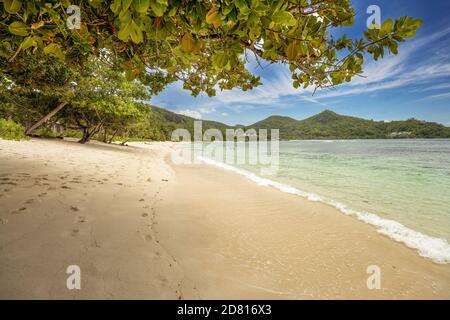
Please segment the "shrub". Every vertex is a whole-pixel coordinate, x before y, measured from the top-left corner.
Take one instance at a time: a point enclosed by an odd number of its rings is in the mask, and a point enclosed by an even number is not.
[[[21,125],[11,120],[8,120],[0,118],[0,138],[1,138],[9,140],[15,140],[28,139],[24,132],[25,132],[25,128]]]

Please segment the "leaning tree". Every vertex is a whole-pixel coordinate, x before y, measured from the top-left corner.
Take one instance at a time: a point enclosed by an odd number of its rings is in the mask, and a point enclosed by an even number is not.
[[[60,121],[67,126],[81,130],[83,135],[79,142],[82,143],[88,142],[93,136],[102,132],[102,138],[104,142],[110,141],[118,134],[125,135],[128,128],[145,115],[139,102],[147,100],[150,98],[149,92],[143,84],[138,81],[128,81],[124,73],[111,67],[108,63],[101,59],[92,56],[85,64],[83,69],[74,71],[73,81],[71,85],[72,97],[68,103],[68,107],[58,114]]]

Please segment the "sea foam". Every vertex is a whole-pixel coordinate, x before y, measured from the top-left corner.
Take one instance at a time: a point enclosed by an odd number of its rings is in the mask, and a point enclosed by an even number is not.
[[[362,221],[376,227],[377,232],[384,235],[411,248],[417,250],[420,256],[427,258],[439,264],[446,264],[450,263],[450,246],[447,240],[428,236],[417,231],[411,229],[396,221],[382,218],[373,213],[363,212],[352,209],[341,203],[331,199],[326,198],[316,194],[302,191],[289,185],[264,178],[250,172],[224,163],[200,156],[197,156],[198,160],[210,165],[216,166],[226,170],[231,171],[246,177],[258,185],[272,187],[286,193],[297,195],[305,198],[311,201],[321,202],[333,206],[346,215],[353,216]]]

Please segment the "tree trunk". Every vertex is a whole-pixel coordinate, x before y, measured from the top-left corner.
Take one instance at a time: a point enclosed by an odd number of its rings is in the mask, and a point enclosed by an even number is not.
[[[113,141],[118,131],[118,129],[114,131],[114,132],[108,141],[108,142],[110,145]]]
[[[42,118],[37,122],[29,128],[27,129],[25,133],[26,135],[30,135],[32,131],[33,131],[36,129],[48,120],[58,112],[65,107],[68,103],[66,102],[61,102],[58,106],[49,113]]]
[[[108,141],[107,132],[107,128],[105,127],[104,126],[103,131],[102,142],[107,143]]]
[[[85,144],[89,139],[90,134],[89,133],[89,129],[88,127],[84,127],[82,131],[83,135],[81,139],[78,142],[82,144]]]
[[[96,133],[98,133],[102,125],[103,124],[99,124],[91,131],[90,132],[88,127],[84,127],[83,130],[83,136],[78,142],[82,144],[84,144],[90,140]]]

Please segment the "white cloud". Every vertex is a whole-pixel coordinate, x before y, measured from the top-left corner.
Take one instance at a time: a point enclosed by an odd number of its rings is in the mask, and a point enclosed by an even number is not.
[[[215,105],[225,105],[248,104],[277,106],[281,107],[287,104],[280,99],[284,97],[293,97],[327,107],[331,105],[320,100],[367,93],[397,88],[416,83],[422,85],[428,81],[443,77],[450,76],[450,63],[443,63],[439,59],[431,58],[422,62],[418,67],[411,69],[410,64],[411,55],[424,49],[423,47],[449,34],[450,34],[450,27],[428,36],[415,39],[400,48],[398,55],[390,55],[379,61],[373,61],[365,65],[364,77],[355,77],[352,82],[339,86],[334,89],[319,89],[313,97],[314,88],[298,89],[293,89],[291,75],[286,66],[278,65],[274,76],[269,79],[262,79],[263,85],[246,92],[236,89],[229,91],[219,91],[216,97],[212,100]]]
[[[215,111],[216,110],[215,106],[212,105],[208,103],[209,104],[204,105],[196,110],[202,114],[209,114]]]
[[[335,89],[318,92],[316,99],[334,98],[339,97],[373,92],[402,87],[406,85],[415,84],[423,85],[425,83],[440,78],[450,76],[450,63],[444,62],[440,59],[433,57],[423,61],[418,66],[412,69],[409,67],[411,55],[424,50],[424,46],[445,36],[450,34],[450,27],[426,37],[419,38],[400,48],[398,56],[389,56],[378,62],[374,61],[365,66],[364,77],[355,78],[351,83],[338,87]]]
[[[422,99],[422,100],[439,99],[450,97],[450,92],[445,93],[432,95],[431,95]]]
[[[185,109],[187,110],[181,110],[175,111],[176,113],[187,116],[197,119],[202,119],[202,117],[201,113],[195,110]]]
[[[440,83],[442,84],[432,85],[428,87],[423,88],[419,91],[430,91],[437,90],[446,89],[450,88],[450,83]]]
[[[231,105],[236,104],[251,104],[277,106],[283,106],[284,104],[280,99],[284,97],[296,97],[306,101],[318,104],[324,106],[328,106],[330,105],[317,101],[312,95],[314,88],[300,89],[295,89],[292,85],[292,80],[291,75],[286,66],[282,65],[279,65],[275,75],[269,79],[265,78],[262,79],[262,85],[249,91],[243,91],[239,89],[235,89],[227,91],[219,91],[214,99],[219,105],[227,104]]]

